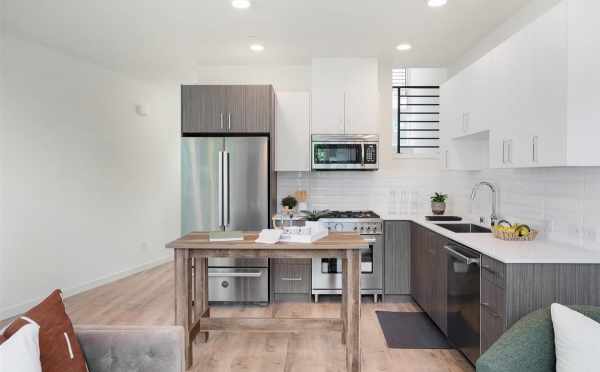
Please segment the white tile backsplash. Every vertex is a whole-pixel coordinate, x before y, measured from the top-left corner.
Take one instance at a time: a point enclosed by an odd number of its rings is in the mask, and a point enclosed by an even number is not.
[[[298,190],[306,190],[309,194],[309,208],[314,209],[358,210],[365,209],[371,209],[380,214],[393,215],[420,215],[425,214],[428,207],[428,196],[435,191],[435,186],[439,184],[439,176],[408,177],[404,176],[386,175],[376,172],[329,172],[295,173],[279,173],[278,180],[278,199],[290,194]]]
[[[298,190],[307,190],[309,194],[309,208],[314,209],[371,209],[380,214],[390,216],[422,216],[430,213],[429,196],[436,191],[449,193],[448,214],[459,215],[478,220],[480,215],[489,218],[491,211],[491,193],[482,187],[475,202],[470,200],[472,185],[483,180],[495,183],[499,191],[498,211],[500,216],[512,222],[526,223],[541,231],[540,239],[566,243],[600,251],[600,167],[512,169],[487,170],[478,172],[442,172],[438,174],[410,175],[398,175],[382,172],[338,172],[280,173],[278,179],[278,195],[279,199]]]

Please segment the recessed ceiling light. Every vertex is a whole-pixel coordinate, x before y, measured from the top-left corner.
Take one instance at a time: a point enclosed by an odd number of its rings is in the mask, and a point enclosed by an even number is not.
[[[264,46],[260,44],[251,44],[249,49],[255,52],[260,52],[264,50]]]
[[[248,0],[233,0],[232,3],[231,3],[234,8],[239,9],[247,9],[251,6],[251,2]]]
[[[404,43],[396,46],[396,49],[400,51],[407,51],[412,49],[412,46],[410,44]]]
[[[441,7],[447,4],[447,0],[427,0],[427,3],[429,7]]]

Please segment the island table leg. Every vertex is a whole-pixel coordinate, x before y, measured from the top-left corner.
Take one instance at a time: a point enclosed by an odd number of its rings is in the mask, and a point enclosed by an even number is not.
[[[342,294],[341,315],[342,325],[341,340],[342,344],[346,345],[347,321],[347,293],[348,289],[347,280],[348,277],[347,272],[347,267],[348,267],[346,259],[342,259]]]
[[[346,363],[348,372],[361,372],[360,329],[360,306],[361,302],[360,287],[361,258],[359,250],[351,250],[347,252],[347,278],[346,319],[347,323],[346,342]]]
[[[195,292],[194,301],[194,322],[203,317],[210,317],[210,310],[208,304],[208,259],[205,257],[197,257],[193,259],[195,263],[194,280],[194,288]],[[208,341],[209,333],[207,332],[199,332],[194,339],[201,343],[205,343]]]
[[[193,359],[192,350],[192,345],[190,337],[190,330],[192,323],[193,312],[192,303],[192,262],[187,249],[175,249],[175,324],[184,327],[184,345],[186,368],[191,368]]]

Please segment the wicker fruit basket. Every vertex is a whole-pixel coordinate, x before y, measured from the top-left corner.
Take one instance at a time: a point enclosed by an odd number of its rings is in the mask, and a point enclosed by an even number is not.
[[[535,240],[539,233],[538,230],[530,229],[528,236],[520,236],[518,232],[515,231],[501,230],[494,228],[494,236],[499,239],[509,241],[531,241]]]

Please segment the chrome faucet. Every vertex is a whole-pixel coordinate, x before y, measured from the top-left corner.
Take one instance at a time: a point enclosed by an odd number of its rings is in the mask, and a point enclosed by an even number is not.
[[[497,189],[495,185],[489,182],[483,181],[478,183],[473,187],[471,195],[471,199],[475,201],[479,188],[482,186],[488,186],[492,193],[492,213],[490,219],[491,226],[495,226],[498,220],[496,208],[497,204]]]

